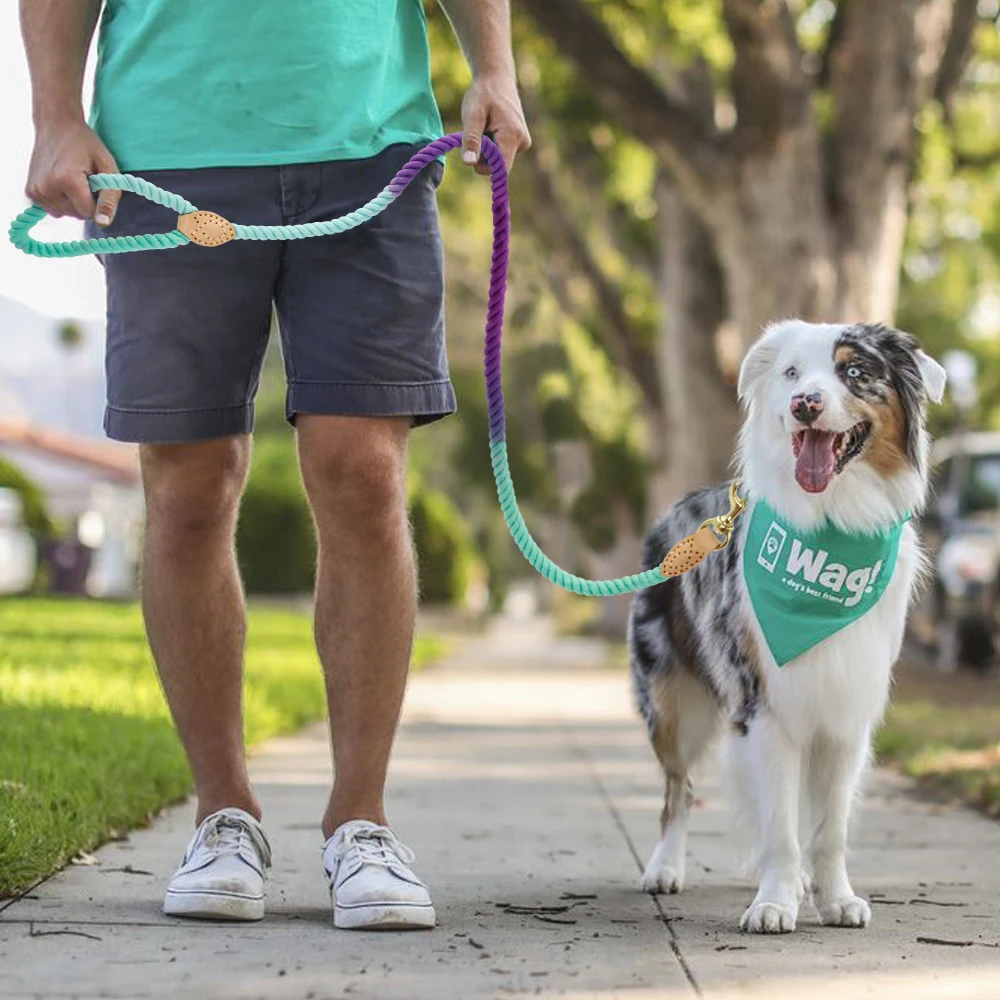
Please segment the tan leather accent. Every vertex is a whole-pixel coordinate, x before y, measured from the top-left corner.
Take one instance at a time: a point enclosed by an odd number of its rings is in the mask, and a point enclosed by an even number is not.
[[[216,213],[205,211],[198,211],[179,216],[177,228],[193,242],[201,246],[212,247],[221,245],[235,239],[236,233],[235,226]]]
[[[693,534],[686,537],[671,548],[660,565],[661,573],[666,577],[678,576],[687,572],[700,563],[707,555],[721,547],[720,541],[709,526],[705,525]]]

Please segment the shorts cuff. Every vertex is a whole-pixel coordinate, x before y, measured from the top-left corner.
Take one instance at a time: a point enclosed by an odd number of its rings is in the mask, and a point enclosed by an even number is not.
[[[229,407],[173,411],[167,410],[158,411],[123,409],[108,405],[105,410],[104,427],[107,436],[114,440],[135,443],[183,443],[249,433],[253,430],[254,410],[252,403]]]
[[[457,411],[457,400],[450,380],[427,383],[352,383],[295,381],[289,384],[286,407],[286,417],[291,424],[299,414],[361,416],[411,416],[414,427],[432,422]]]

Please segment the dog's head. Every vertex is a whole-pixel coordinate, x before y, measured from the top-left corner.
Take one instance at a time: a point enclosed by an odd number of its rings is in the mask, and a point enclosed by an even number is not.
[[[891,514],[898,516],[921,507],[926,489],[926,453],[925,412],[927,400],[940,402],[945,384],[945,370],[924,352],[912,336],[880,325],[815,324],[788,319],[771,325],[749,351],[740,370],[738,392],[747,412],[741,438],[741,458],[748,484],[768,496],[798,492],[793,507],[840,516],[835,519],[863,526]]]

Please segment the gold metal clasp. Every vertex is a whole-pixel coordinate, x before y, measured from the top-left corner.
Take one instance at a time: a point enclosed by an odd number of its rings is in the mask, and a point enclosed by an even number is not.
[[[198,211],[191,213],[179,215],[177,228],[193,242],[201,246],[212,247],[219,246],[236,238],[236,231],[234,225],[216,213],[205,211]]]
[[[740,483],[734,480],[729,489],[729,495],[730,509],[728,513],[710,518],[702,523],[701,528],[709,527],[717,536],[721,536],[722,540],[719,549],[725,548],[729,544],[737,517],[742,513],[747,504],[748,497],[741,498],[738,494]]]

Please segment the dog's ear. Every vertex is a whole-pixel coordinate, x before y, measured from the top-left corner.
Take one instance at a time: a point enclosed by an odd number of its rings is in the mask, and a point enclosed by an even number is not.
[[[916,352],[917,363],[925,390],[930,401],[934,403],[940,403],[943,397],[947,377],[945,368],[933,358],[919,348]]]
[[[744,357],[740,367],[737,386],[737,396],[742,405],[747,406],[761,380],[773,365],[777,351],[776,335],[780,324],[771,324],[752,345]]]

